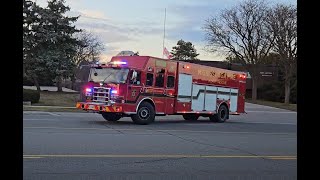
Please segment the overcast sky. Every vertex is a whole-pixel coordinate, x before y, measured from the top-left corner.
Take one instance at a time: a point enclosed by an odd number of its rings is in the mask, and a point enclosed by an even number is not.
[[[139,51],[139,55],[145,55],[158,57],[162,57],[162,52],[164,29],[164,11],[166,7],[166,15],[165,46],[170,51],[176,44],[179,39],[192,42],[197,50],[199,54],[198,58],[202,60],[224,60],[223,56],[213,54],[205,51],[204,47],[206,43],[204,33],[202,29],[205,20],[212,16],[218,15],[221,10],[235,5],[242,0],[66,0],[66,3],[71,9],[70,15],[74,16],[81,15],[75,25],[79,28],[84,29],[93,33],[98,36],[105,45],[105,51],[102,53],[101,60],[106,62],[110,60],[112,56],[123,50]],[[270,3],[282,3],[296,5],[296,0],[269,0]],[[33,0],[43,7],[47,6],[47,0]]]

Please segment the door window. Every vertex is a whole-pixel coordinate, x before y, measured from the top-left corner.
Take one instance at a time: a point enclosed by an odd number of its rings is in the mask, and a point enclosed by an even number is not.
[[[139,71],[135,71],[135,69],[132,73],[131,79],[130,80],[130,84],[139,85],[141,84],[141,72]]]
[[[168,76],[167,79],[167,88],[173,88],[174,86],[174,76]]]
[[[165,69],[159,69],[157,72],[156,76],[156,80],[155,87],[163,87],[164,85],[164,79]]]
[[[146,86],[152,86],[153,84],[153,76],[155,76],[151,73],[147,73],[146,84]]]

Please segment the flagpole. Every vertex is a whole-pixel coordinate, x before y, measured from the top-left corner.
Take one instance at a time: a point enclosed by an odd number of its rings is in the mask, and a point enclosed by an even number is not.
[[[165,11],[164,24],[164,29],[163,42],[162,55],[163,53],[162,58],[164,58],[164,52],[163,54],[164,48],[165,34],[165,29],[166,15],[166,9],[165,7]]]

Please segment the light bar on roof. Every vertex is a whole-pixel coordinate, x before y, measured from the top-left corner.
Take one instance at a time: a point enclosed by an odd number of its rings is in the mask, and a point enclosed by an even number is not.
[[[117,65],[126,65],[127,63],[128,62],[120,61],[115,61],[111,62],[112,64]]]

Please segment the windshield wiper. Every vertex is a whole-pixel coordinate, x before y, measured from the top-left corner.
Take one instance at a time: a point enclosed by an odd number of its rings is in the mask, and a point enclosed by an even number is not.
[[[115,72],[111,72],[102,82],[104,84],[107,78],[108,78],[116,72],[118,71],[113,71]],[[110,80],[110,82],[111,82],[111,81]]]

